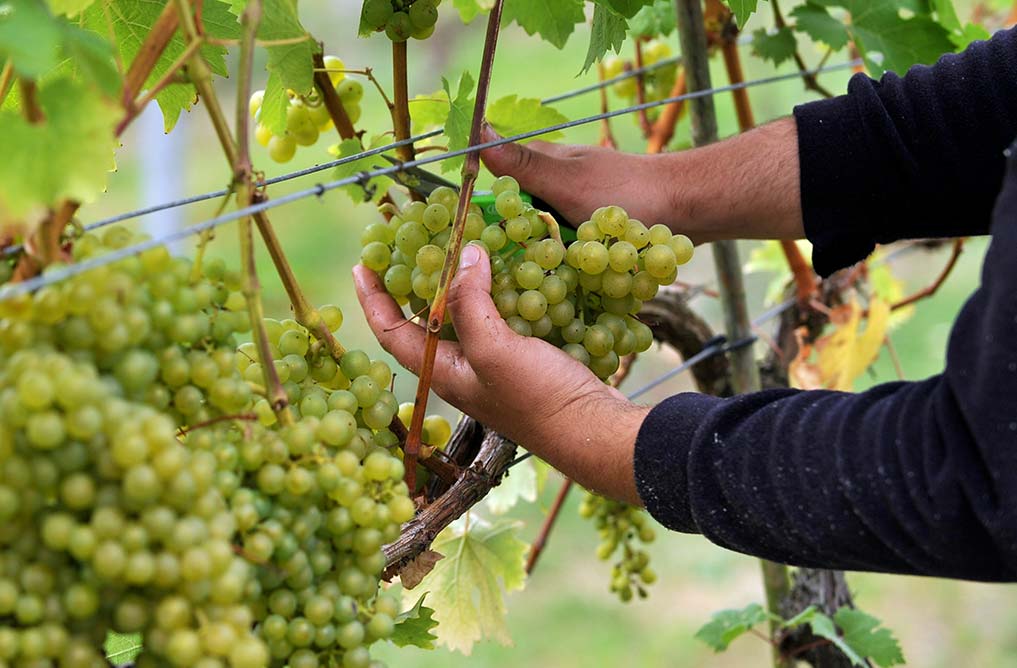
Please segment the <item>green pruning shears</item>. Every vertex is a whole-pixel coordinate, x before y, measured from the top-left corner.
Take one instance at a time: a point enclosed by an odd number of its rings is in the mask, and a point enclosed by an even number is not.
[[[426,199],[436,188],[445,187],[460,192],[459,186],[442,177],[415,166],[411,166],[389,176],[399,184]],[[563,216],[546,202],[528,193],[520,191],[520,196],[524,203],[549,214],[559,223],[562,240],[566,245],[577,239],[576,230],[570,227]],[[490,225],[502,223],[503,218],[496,212],[494,194],[490,191],[474,191],[470,202],[480,207],[486,224]],[[400,161],[390,156],[385,156],[388,161],[394,165],[401,165]]]

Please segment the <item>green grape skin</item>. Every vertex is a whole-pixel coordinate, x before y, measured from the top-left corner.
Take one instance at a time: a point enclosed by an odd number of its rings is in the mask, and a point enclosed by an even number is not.
[[[492,186],[492,192],[496,197],[505,191],[520,192],[520,187],[516,179],[509,175],[504,175],[496,178]]]
[[[418,1],[411,5],[408,13],[410,21],[416,30],[425,30],[434,26],[437,22],[438,14],[436,6],[427,2]]]
[[[578,242],[599,241],[605,236],[596,224],[596,223],[592,221],[586,221],[579,225],[576,232]]]
[[[268,148],[269,156],[274,162],[283,163],[289,162],[294,157],[296,150],[296,142],[293,138],[286,136],[273,136],[268,143]]]
[[[668,245],[675,254],[677,265],[683,265],[689,262],[692,258],[694,254],[694,246],[691,240],[686,235],[678,234],[672,236],[668,243]]]
[[[362,100],[364,93],[363,85],[360,82],[350,78],[344,78],[336,88],[336,92],[344,106],[348,108],[351,105],[356,105]]]
[[[503,248],[508,242],[507,234],[498,226],[492,225],[485,227],[481,234],[480,241],[492,252],[497,252]]]
[[[535,262],[527,261],[520,264],[513,273],[513,277],[518,285],[525,290],[534,290],[539,288],[544,279],[544,271]]]
[[[516,242],[523,242],[530,237],[531,229],[531,223],[525,216],[516,216],[506,221],[505,226],[505,233],[509,240]]]
[[[544,294],[536,290],[527,290],[519,295],[516,308],[520,316],[531,322],[536,321],[543,317],[547,311],[548,303]]]
[[[672,272],[676,270],[677,262],[674,253],[669,246],[663,244],[652,246],[643,252],[643,259],[646,270],[653,277],[659,279],[669,276]]]
[[[373,241],[364,246],[361,253],[361,263],[365,266],[374,271],[379,273],[383,272],[388,268],[391,258],[391,253],[387,245],[379,241]]]
[[[626,241],[618,241],[609,247],[609,264],[612,269],[617,272],[627,272],[633,269],[638,263],[638,251],[633,244]]]
[[[588,366],[592,358],[584,346],[576,343],[569,343],[562,347],[562,350],[584,365]]]
[[[417,252],[415,258],[416,264],[424,274],[431,274],[441,270],[445,261],[445,251],[438,246],[432,244],[428,244],[421,247]]]
[[[507,220],[521,215],[524,210],[524,204],[518,192],[506,190],[496,197],[495,204],[495,208],[498,214]]]
[[[529,322],[517,314],[506,319],[506,324],[518,335],[527,337],[532,336],[532,328]]]
[[[609,266],[609,251],[603,244],[595,241],[588,241],[582,247],[579,260],[582,271],[594,275],[602,273]]]
[[[407,296],[412,290],[412,271],[405,265],[400,264],[389,267],[384,276],[384,283],[387,291],[391,294],[398,296]],[[654,286],[656,289],[656,282]]]
[[[398,11],[393,13],[386,23],[385,30],[386,35],[392,42],[403,42],[410,38],[414,31],[414,27],[408,14],[403,11]]]
[[[502,290],[494,295],[493,300],[497,310],[502,317],[506,319],[510,317],[518,314],[518,302],[520,297],[519,293],[514,290]]]
[[[596,324],[587,328],[583,340],[583,344],[591,356],[598,357],[605,355],[613,349],[614,345],[614,337],[609,329],[605,325]]]
[[[670,242],[672,235],[671,230],[663,224],[656,224],[649,228],[649,243],[654,246],[666,244]]]
[[[628,217],[625,211],[619,207],[615,206],[608,206],[596,210],[592,215],[591,220],[603,234],[620,238],[624,236],[628,226]]]
[[[451,215],[449,209],[441,203],[435,203],[427,206],[423,214],[422,221],[426,228],[433,233],[437,233],[447,228],[451,221]]]

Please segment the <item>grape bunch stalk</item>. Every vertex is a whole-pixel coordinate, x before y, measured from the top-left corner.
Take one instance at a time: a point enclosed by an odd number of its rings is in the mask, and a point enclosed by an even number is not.
[[[441,0],[364,0],[361,17],[361,33],[382,32],[393,42],[404,42],[411,38],[423,41],[433,34],[438,16],[438,5]]]
[[[487,225],[478,204],[472,203],[465,221],[464,240],[484,247],[491,256],[492,297],[499,312],[516,334],[538,337],[559,347],[606,380],[618,370],[621,356],[647,351],[653,343],[652,331],[636,317],[644,301],[653,298],[660,287],[676,280],[678,266],[691,260],[694,247],[686,235],[674,235],[665,225],[646,226],[615,205],[600,208],[576,230],[578,239],[565,248],[554,220],[524,203],[515,179],[503,175],[494,182],[495,206],[500,223]],[[458,204],[458,194],[450,188],[436,188],[425,202],[409,202],[387,223],[371,223],[362,234],[361,262],[382,277],[387,291],[401,304],[408,304],[415,314],[425,310],[436,293],[450,235],[450,219]],[[447,325],[444,335],[454,338],[454,331]]]
[[[296,153],[297,146],[309,147],[316,144],[320,135],[333,127],[333,121],[317,90],[307,95],[300,95],[291,90],[287,92],[289,100],[286,113],[286,130],[280,135],[275,135],[269,127],[260,122],[265,90],[258,90],[253,93],[250,100],[250,112],[256,122],[255,139],[261,145],[267,147],[270,159],[279,163],[290,162]],[[351,123],[359,122],[362,112],[360,104],[364,94],[363,84],[346,76],[344,62],[336,56],[326,56],[323,60],[330,79]]]
[[[349,350],[336,362],[295,320],[264,320],[272,360],[261,359],[255,346],[237,341],[251,327],[240,275],[214,259],[197,266],[159,247],[0,304],[0,666],[106,667],[101,647],[107,632],[140,634],[144,646],[137,667],[255,668],[336,666],[370,668],[369,645],[392,635],[400,603],[378,587],[385,560],[381,545],[393,541],[416,510],[406,487],[398,437],[388,428],[400,407],[389,389],[391,370],[362,351]],[[123,229],[78,238],[72,247],[75,261],[95,258],[138,241]],[[284,425],[266,400],[264,364],[272,364],[291,405]],[[328,305],[319,312],[331,331],[342,326],[342,312]]]

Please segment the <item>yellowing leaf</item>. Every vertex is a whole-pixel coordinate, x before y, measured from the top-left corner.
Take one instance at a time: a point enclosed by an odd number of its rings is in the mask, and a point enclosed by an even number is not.
[[[533,98],[521,98],[513,94],[499,99],[488,106],[485,118],[500,135],[507,136],[521,134],[568,121],[566,117],[554,108],[541,104],[540,100]],[[538,138],[547,141],[553,141],[564,135],[559,131],[542,135]]]
[[[835,308],[831,316],[832,332],[817,340],[813,346],[800,345],[799,354],[790,366],[790,374],[794,385],[802,389],[826,389],[850,391],[855,380],[874,362],[885,339],[890,312],[889,303],[875,297],[870,303],[866,328],[860,332],[862,308],[855,302]],[[815,362],[810,361],[814,348],[817,358]]]
[[[107,179],[106,166],[111,165],[115,146],[114,127],[121,115],[116,106],[105,101],[96,90],[64,78],[50,80],[40,89],[38,99],[46,120],[39,124],[31,125],[15,110],[0,111],[0,145],[3,157],[0,164],[0,227],[39,212],[65,199],[87,202],[94,200],[106,187]]]
[[[422,588],[430,592],[427,604],[435,610],[434,617],[440,623],[436,629],[439,643],[468,655],[477,640],[492,639],[504,644],[510,643],[506,622],[505,593],[523,588],[525,581],[525,557],[529,546],[516,536],[521,523],[502,521],[492,524],[483,523],[474,517],[466,529],[464,523],[456,523],[442,531],[431,547],[445,556],[421,582]]]
[[[537,500],[538,489],[537,472],[531,458],[511,468],[496,487],[485,497],[485,503],[490,511],[497,515],[505,514],[515,506],[520,499],[531,503]]]

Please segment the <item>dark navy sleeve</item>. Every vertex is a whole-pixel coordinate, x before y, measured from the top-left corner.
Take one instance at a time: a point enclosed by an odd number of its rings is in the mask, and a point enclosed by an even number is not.
[[[675,396],[655,407],[643,424],[635,448],[635,479],[641,497],[651,514],[670,529],[700,533],[727,548],[780,562],[812,567],[904,573],[993,581],[1017,581],[1017,208],[1017,159],[1010,157],[1004,188],[992,215],[991,243],[986,257],[980,287],[963,307],[950,336],[945,373],[920,382],[892,382],[858,394],[824,391],[771,390],[725,399],[689,394]]]
[[[822,276],[865,258],[877,244],[910,238],[963,236],[986,233],[993,203],[1001,185],[1004,168],[1002,152],[1017,133],[1017,32],[1012,29],[997,33],[990,41],[972,43],[963,53],[944,56],[933,66],[914,66],[903,78],[889,72],[879,82],[860,74],[851,79],[847,95],[797,106],[794,111],[798,130],[802,208],[806,235],[814,245],[813,263]]]

